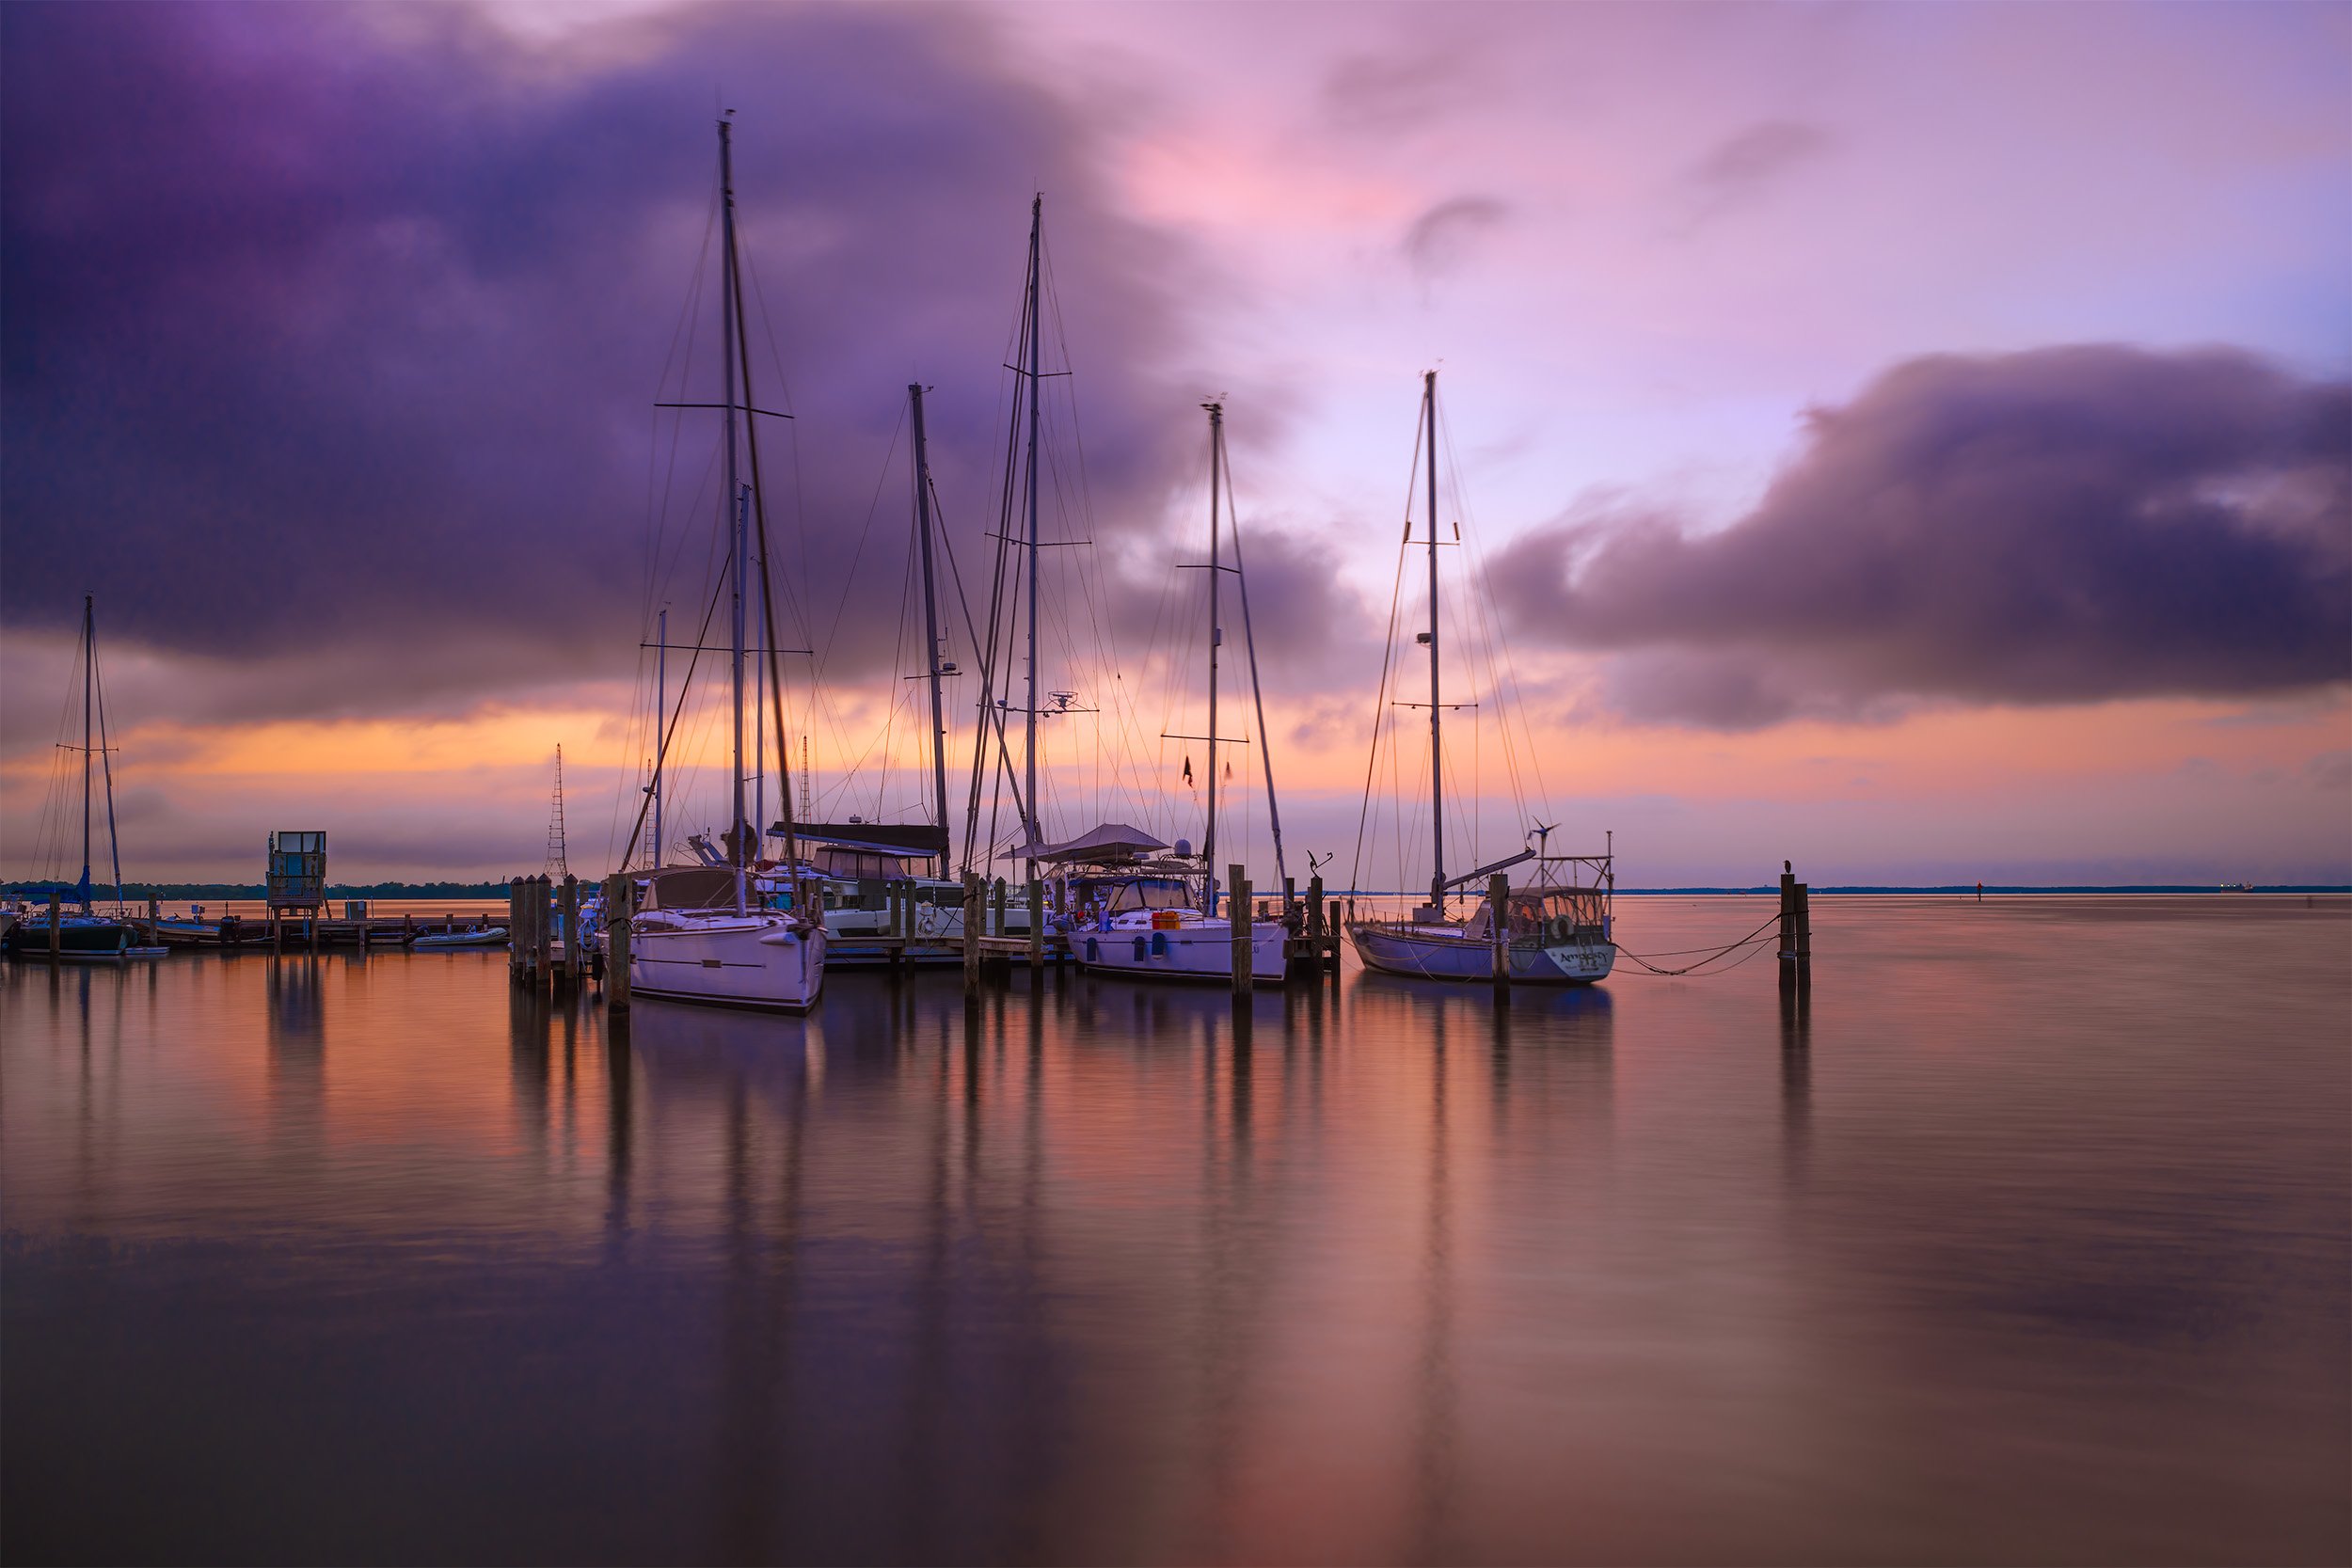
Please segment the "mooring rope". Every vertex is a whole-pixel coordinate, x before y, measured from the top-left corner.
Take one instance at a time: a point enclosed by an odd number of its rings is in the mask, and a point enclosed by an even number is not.
[[[1750,933],[1722,947],[1711,949],[1673,950],[1644,956],[1620,949],[1619,956],[1631,961],[1651,974],[1667,977],[1691,974],[1741,948],[1759,942],[1778,924],[1780,916],[1776,913]],[[1683,956],[1695,951],[1709,955],[1685,966],[1673,969],[1660,968],[1646,960],[1653,958]],[[1756,955],[1751,951],[1735,963],[1717,973],[1727,973]]]

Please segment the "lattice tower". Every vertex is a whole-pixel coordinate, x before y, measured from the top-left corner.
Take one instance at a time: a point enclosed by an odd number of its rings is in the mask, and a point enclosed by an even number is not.
[[[558,880],[569,874],[566,854],[562,753],[560,743],[556,752],[554,780],[547,842],[546,875]]]

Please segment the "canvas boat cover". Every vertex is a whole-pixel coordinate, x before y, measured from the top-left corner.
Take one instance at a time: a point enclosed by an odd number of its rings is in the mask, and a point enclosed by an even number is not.
[[[1017,857],[1053,863],[1127,861],[1143,854],[1168,848],[1168,845],[1138,829],[1124,823],[1105,823],[1083,835],[1059,844],[1041,846],[1014,846],[1007,852]]]
[[[792,831],[799,841],[888,854],[937,857],[945,853],[948,838],[945,828],[930,824],[850,823],[795,823]],[[782,837],[786,827],[780,820],[770,831],[772,836]]]
[[[646,874],[641,881],[647,893],[641,909],[692,910],[733,909],[735,900],[735,873],[732,867],[721,866],[667,867]]]

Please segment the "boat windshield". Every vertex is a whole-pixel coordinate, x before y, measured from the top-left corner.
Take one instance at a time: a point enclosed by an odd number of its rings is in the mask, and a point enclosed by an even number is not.
[[[1143,910],[1187,909],[1196,901],[1192,892],[1182,879],[1173,878],[1132,878],[1107,882],[1095,882],[1083,889],[1088,901],[1103,905],[1111,913]]]

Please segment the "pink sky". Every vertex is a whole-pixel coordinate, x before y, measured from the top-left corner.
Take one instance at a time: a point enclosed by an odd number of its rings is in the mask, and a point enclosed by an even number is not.
[[[1175,461],[1136,462],[1095,493],[1101,571],[1152,583],[1199,548],[1198,401],[1226,399],[1244,524],[1270,559],[1323,580],[1308,639],[1329,657],[1268,662],[1269,718],[1293,841],[1349,862],[1422,370],[1441,368],[1454,474],[1483,562],[1558,524],[1651,519],[1696,541],[1740,527],[1813,450],[1808,411],[1857,404],[1892,368],[1931,356],[2011,356],[2074,343],[2242,351],[2317,397],[2348,373],[2352,25],[2340,7],[1391,7],[1067,6],[862,12],[855,25],[939,54],[1025,122],[1004,162],[1008,202],[973,292],[1011,313],[1023,185],[1079,186],[1080,234],[1057,254],[1078,404],[1151,356],[1113,420],[1155,420]],[[1763,881],[1789,856],[1817,882],[2352,880],[2352,721],[2346,657],[2202,690],[2162,681],[2065,698],[1957,676],[1949,688],[1874,689],[1758,721],[1717,722],[1628,705],[1625,676],[1646,644],[1595,644],[1514,637],[1551,821],[1580,847],[1614,831],[1629,885]],[[0,832],[8,875],[36,873],[79,586],[100,595],[129,878],[251,878],[271,828],[326,828],[339,878],[501,876],[539,866],[553,746],[564,744],[576,870],[605,870],[642,759],[628,673],[643,629],[623,616],[581,617],[563,655],[423,633],[412,690],[382,676],[398,627],[350,652],[339,627],[237,641],[168,626],[98,539],[40,547],[43,581],[74,585],[71,605],[8,596],[0,627]],[[825,463],[827,399],[854,364],[862,404],[888,409],[922,344],[866,356],[834,345],[904,325],[813,284],[857,208],[793,209],[790,182],[751,237],[782,313],[803,468]],[[679,39],[722,36],[741,15],[645,7],[492,7],[464,58],[493,63],[443,92],[561,95],[562,84],[688,81]],[[870,667],[834,683],[811,727],[821,810],[905,812],[921,799],[914,771],[841,785],[843,759],[871,745],[888,673]],[[702,190],[673,223],[630,233],[665,329],[692,277]],[[453,12],[372,12],[335,47],[392,64],[448,43]],[[56,348],[10,354],[11,405],[60,409]],[[595,393],[622,407],[652,401],[663,366],[613,349]],[[871,79],[828,84],[891,124],[894,55],[870,40]],[[1128,808],[1073,760],[1053,800],[1071,817]],[[256,73],[229,91],[269,93],[270,11],[237,24]],[[868,461],[838,486],[895,513],[904,480]],[[825,157],[823,127],[778,149],[745,108],[747,156]],[[699,157],[710,105],[667,87],[679,144]],[[20,196],[10,233],[71,234],[76,218]],[[677,812],[710,818],[719,772],[707,742]],[[1487,779],[1486,847],[1515,844],[1513,808]],[[12,499],[9,556],[24,560],[36,495]],[[764,12],[770,30],[840,24],[847,12]],[[977,528],[986,498],[978,468],[949,504]],[[896,558],[860,570],[896,615]],[[852,591],[820,570],[800,588],[817,605]],[[1182,790],[1161,803],[1160,831],[1191,831]],[[1122,679],[1161,678],[1131,632]],[[742,56],[789,87],[797,55]],[[314,584],[330,624],[342,570],[327,561]],[[644,528],[642,493],[615,509],[618,535]],[[44,48],[20,40],[8,54],[12,84]],[[2316,526],[2342,549],[2342,491]],[[177,288],[167,250],[143,286]],[[1158,788],[1169,758],[1130,760]],[[485,282],[468,309],[503,309]]]

